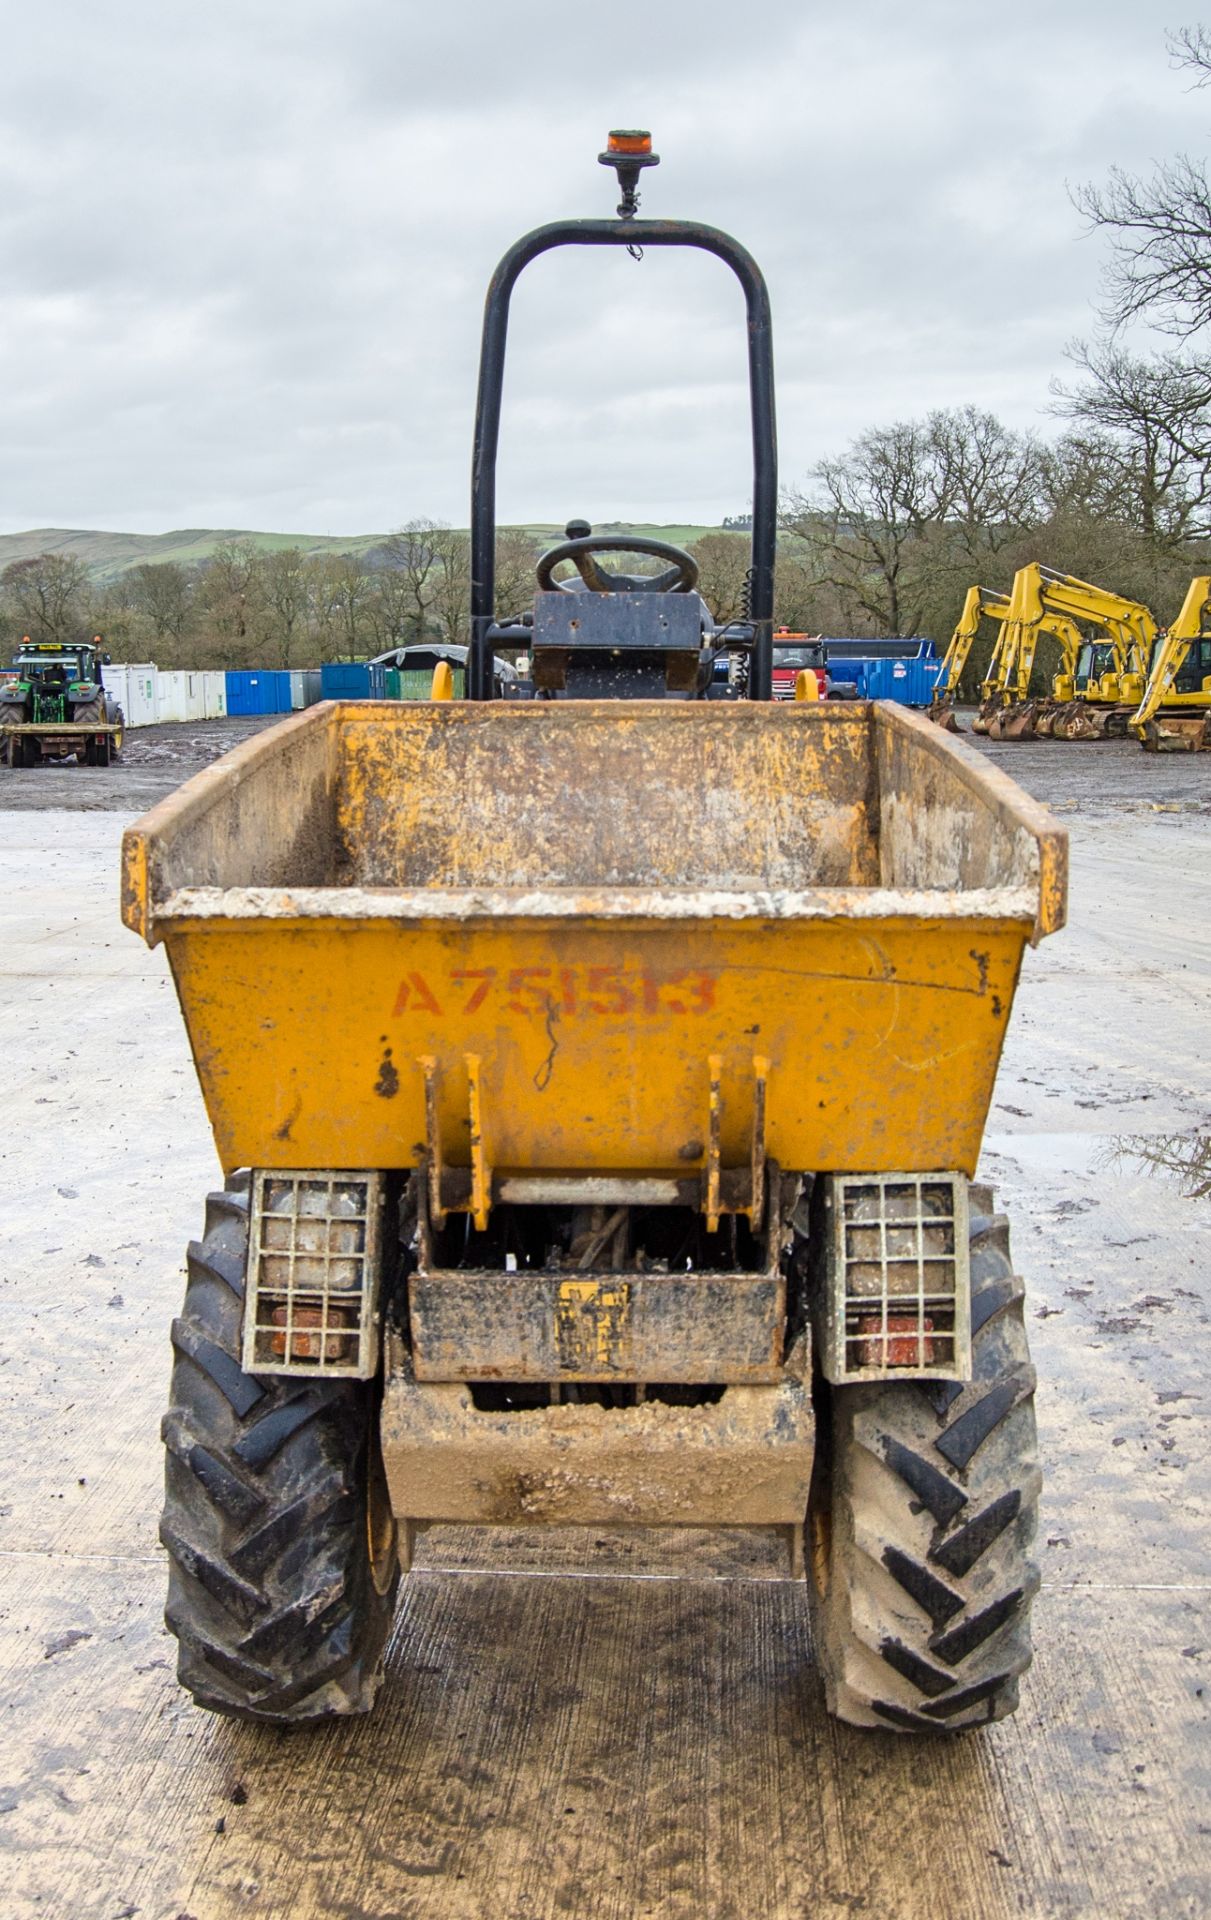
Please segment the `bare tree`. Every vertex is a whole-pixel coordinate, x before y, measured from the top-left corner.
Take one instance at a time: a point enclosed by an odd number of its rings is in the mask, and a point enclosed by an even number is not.
[[[783,512],[783,527],[799,536],[802,552],[780,595],[791,587],[835,630],[903,636],[950,631],[957,602],[971,582],[1005,570],[999,557],[1038,527],[1045,514],[1051,474],[1048,450],[1034,435],[1015,432],[990,412],[968,405],[862,433],[842,456],[820,463],[813,488],[790,496]]]
[[[914,632],[920,611],[918,559],[926,527],[937,516],[936,476],[926,423],[917,421],[869,430],[858,437],[842,457],[822,461],[817,468],[815,492],[789,494],[784,511],[784,526],[806,538],[822,556],[821,583],[832,588],[884,632],[895,635]]]
[[[154,643],[149,619],[136,602],[136,591],[130,570],[113,575],[101,588],[94,587],[90,593],[89,610],[89,627],[103,636],[105,648],[116,662],[146,660],[152,652]],[[177,641],[171,640],[158,647],[159,656],[165,666],[176,664]]]
[[[468,534],[446,527],[434,527],[429,535],[433,557],[433,611],[447,644],[466,644],[469,634],[470,582],[470,542]]]
[[[223,665],[235,667],[252,666],[263,643],[264,611],[264,578],[261,554],[250,540],[222,541],[202,566],[199,587],[202,614]]]
[[[129,570],[127,596],[129,605],[148,622],[153,642],[168,647],[174,659],[190,621],[194,596],[195,576],[181,564],[169,562],[139,565]]]
[[[294,657],[296,639],[306,627],[311,608],[309,571],[305,555],[297,546],[290,546],[267,553],[263,560],[264,592],[271,633],[276,646],[280,668],[289,668]]]
[[[1034,436],[1015,433],[990,412],[969,405],[958,409],[933,412],[926,423],[927,439],[935,467],[932,517],[945,524],[968,559],[977,560],[1007,544],[1024,528],[1038,520],[1043,482],[1045,451]]]
[[[403,620],[405,608],[412,638],[423,639],[431,614],[437,585],[437,557],[433,536],[446,530],[436,522],[417,517],[382,542],[382,565],[397,575],[395,599],[399,618]]]
[[[535,566],[539,551],[534,537],[523,528],[503,528],[498,531],[495,550],[495,603],[498,614],[505,619],[528,608],[532,602],[536,588]]]
[[[467,639],[470,596],[470,548],[468,534],[427,519],[416,519],[384,541],[375,551],[368,609],[381,650],[421,640],[435,627],[449,643],[462,644]],[[521,611],[533,600],[536,547],[533,537],[523,529],[501,529],[496,542],[496,607],[503,618]]]
[[[312,616],[316,646],[321,662],[340,658],[344,650],[344,631],[341,603],[341,580],[333,564],[335,556],[327,551],[309,556],[308,569]]]
[[[85,617],[90,575],[81,561],[70,554],[44,553],[10,563],[0,575],[0,590],[12,620],[34,639],[65,642],[78,636]]]
[[[1172,63],[1177,67],[1191,69],[1199,76],[1195,82],[1196,87],[1211,84],[1211,29],[1201,23],[1182,28],[1166,36]]]
[[[746,578],[750,561],[749,541],[742,534],[719,531],[703,534],[689,549],[699,568],[699,591],[708,604],[717,623],[725,624],[740,617],[746,598]]]
[[[1149,541],[1172,545],[1211,533],[1211,372],[1172,353],[1151,359],[1137,358],[1114,344],[1076,342],[1068,355],[1088,378],[1074,389],[1055,382],[1056,411],[1096,433],[1101,464],[1114,476],[1119,511]]]
[[[1105,318],[1113,328],[1145,314],[1159,329],[1187,339],[1211,322],[1211,188],[1205,164],[1185,154],[1157,166],[1146,181],[1114,168],[1104,186],[1084,185],[1076,190],[1073,200],[1092,226],[1111,236],[1111,256],[1105,274]],[[1172,63],[1196,73],[1195,86],[1211,85],[1211,31],[1199,24],[1168,37]]]
[[[1047,448],[1044,465],[1042,524],[1052,525],[1057,521],[1111,521],[1126,527],[1130,518],[1130,506],[1124,495],[1122,449],[1112,435],[1103,430],[1085,427],[1068,431]]]
[[[366,615],[372,629],[377,650],[383,652],[416,639],[416,607],[412,583],[407,573],[389,565],[379,564],[370,571]]]
[[[800,536],[780,540],[778,548],[775,599],[775,619],[777,624],[796,632],[813,632],[821,629],[830,602],[820,583],[820,570],[816,556]]]
[[[374,597],[373,576],[358,554],[329,553],[318,556],[311,572],[314,603],[323,655],[329,659],[340,657],[353,659],[364,653],[376,634],[372,605]]]

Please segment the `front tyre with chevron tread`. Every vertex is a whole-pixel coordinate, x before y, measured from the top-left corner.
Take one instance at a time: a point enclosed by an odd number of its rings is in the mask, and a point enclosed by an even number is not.
[[[994,1213],[990,1188],[971,1187],[972,1381],[897,1383],[822,1388],[818,1469],[809,1516],[813,1547],[810,1583],[815,1640],[829,1711],[848,1723],[891,1731],[954,1732],[1004,1717],[1018,1704],[1018,1678],[1030,1662],[1029,1611],[1040,1577],[1030,1558],[1040,1484],[1033,1398],[1035,1383],[1023,1319],[1023,1286],[1011,1269],[1008,1220]]]
[[[169,1409],[164,1421],[166,1496],[160,1535],[171,1562],[166,1622],[179,1641],[178,1678],[199,1705],[222,1713],[277,1725],[369,1711],[378,1686],[399,1577],[396,1542],[378,1448],[376,1383],[249,1375],[240,1368],[240,1336],[248,1230],[248,1192],[238,1176],[225,1191],[208,1197],[205,1238],[190,1244],[185,1308],[173,1327],[174,1365]]]

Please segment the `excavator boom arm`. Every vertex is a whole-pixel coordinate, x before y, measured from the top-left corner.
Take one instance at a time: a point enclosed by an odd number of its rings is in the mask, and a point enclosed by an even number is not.
[[[1006,595],[975,585],[968,589],[961,615],[945,652],[933,699],[934,707],[953,701],[982,618],[987,617],[1004,622],[1009,610],[1009,599]],[[1003,628],[996,645],[999,649],[1003,636]]]
[[[1155,649],[1148,678],[1140,704],[1129,724],[1132,731],[1142,738],[1146,724],[1173,693],[1175,681],[1189,653],[1191,645],[1204,632],[1204,618],[1211,595],[1211,576],[1196,576],[1191,583],[1179,614]]]

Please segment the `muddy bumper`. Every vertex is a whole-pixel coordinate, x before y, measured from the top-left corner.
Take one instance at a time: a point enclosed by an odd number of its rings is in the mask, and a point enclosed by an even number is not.
[[[805,1515],[812,1466],[814,1430],[809,1385],[789,1370],[777,1385],[728,1385],[713,1403],[685,1407],[652,1398],[627,1406],[564,1403],[522,1410],[489,1411],[476,1407],[469,1384],[417,1382],[401,1340],[389,1337],[381,1444],[395,1513],[404,1521],[510,1525],[533,1523],[657,1526],[782,1525],[799,1527]]]

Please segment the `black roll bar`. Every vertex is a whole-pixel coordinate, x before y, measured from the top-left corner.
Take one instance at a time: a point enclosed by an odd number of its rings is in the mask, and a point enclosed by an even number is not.
[[[520,272],[538,256],[560,246],[693,247],[717,256],[731,268],[743,288],[747,310],[748,356],[754,470],[749,613],[753,634],[748,677],[749,698],[772,698],[772,637],[777,518],[777,461],[770,303],[764,277],[750,254],[725,232],[696,222],[635,219],[558,221],[538,228],[519,239],[504,255],[491,280],[486,298],[476,411],[471,504],[471,644],[468,661],[467,694],[472,699],[490,699],[494,696],[493,651],[496,468],[510,299]]]

